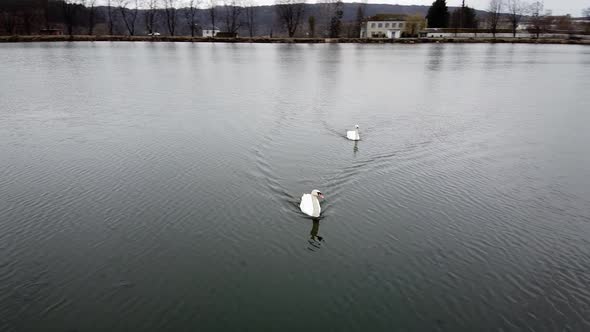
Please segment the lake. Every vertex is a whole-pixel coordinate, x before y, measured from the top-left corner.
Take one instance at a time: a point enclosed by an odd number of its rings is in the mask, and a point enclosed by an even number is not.
[[[308,45],[98,42],[94,43],[0,44],[0,331],[462,331],[581,331],[590,329],[590,51],[586,46],[486,44],[371,45],[345,44]],[[302,194],[318,188],[325,194],[320,221],[307,218],[297,207]],[[345,131],[359,124],[361,142],[347,141]]]

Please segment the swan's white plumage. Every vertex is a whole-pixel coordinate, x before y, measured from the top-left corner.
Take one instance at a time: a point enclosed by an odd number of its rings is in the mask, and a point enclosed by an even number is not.
[[[319,201],[316,192],[319,193],[319,191],[315,190],[310,194],[303,194],[301,198],[300,208],[302,212],[312,217],[320,217],[321,209]]]
[[[359,130],[359,126],[357,125],[356,125],[354,130],[351,130],[347,131],[347,139],[356,141],[360,140]]]

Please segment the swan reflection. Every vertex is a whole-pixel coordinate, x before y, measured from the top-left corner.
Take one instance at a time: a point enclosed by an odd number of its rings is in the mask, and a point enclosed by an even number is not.
[[[320,219],[318,218],[314,218],[313,221],[312,228],[310,232],[310,238],[308,241],[309,244],[308,249],[312,251],[315,251],[320,249],[323,242],[323,237],[318,234],[319,232],[319,227]]]

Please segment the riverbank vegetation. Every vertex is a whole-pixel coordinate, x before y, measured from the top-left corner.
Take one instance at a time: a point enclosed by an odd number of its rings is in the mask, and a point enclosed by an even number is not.
[[[355,38],[312,38],[246,37],[229,38],[219,37],[212,38],[181,36],[120,36],[98,35],[76,35],[68,36],[64,35],[58,36],[36,35],[12,36],[0,36],[0,43],[35,42],[191,42],[195,43],[204,42],[227,43],[306,43],[310,44],[329,43],[348,43],[371,44],[413,44],[436,43],[482,43],[545,44],[563,44],[590,45],[590,40],[578,39],[543,38],[539,39],[533,38],[413,38],[391,39],[379,39],[373,38],[369,39]]]

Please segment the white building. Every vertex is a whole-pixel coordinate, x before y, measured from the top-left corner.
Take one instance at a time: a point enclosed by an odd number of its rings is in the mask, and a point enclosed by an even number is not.
[[[400,38],[406,26],[406,21],[405,16],[401,15],[378,14],[365,20],[361,27],[360,38],[384,38],[395,39]]]
[[[207,29],[203,29],[202,32],[202,37],[215,37],[220,31],[221,30],[216,27],[208,27]]]

